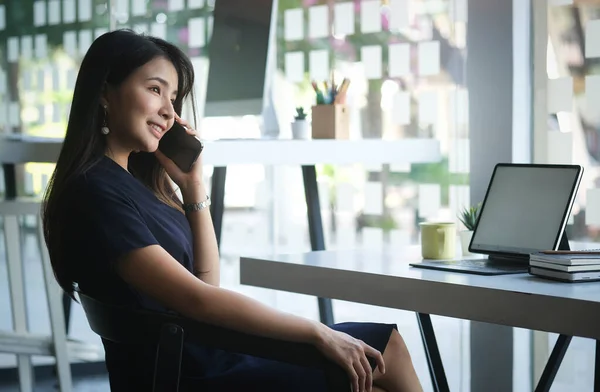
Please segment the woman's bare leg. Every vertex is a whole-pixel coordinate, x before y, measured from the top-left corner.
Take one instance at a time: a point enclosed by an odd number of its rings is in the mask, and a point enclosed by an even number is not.
[[[375,386],[387,392],[422,392],[423,390],[413,365],[411,357],[404,341],[398,332],[394,329],[387,345],[383,353],[386,371],[385,374],[381,374],[377,368],[373,376]]]

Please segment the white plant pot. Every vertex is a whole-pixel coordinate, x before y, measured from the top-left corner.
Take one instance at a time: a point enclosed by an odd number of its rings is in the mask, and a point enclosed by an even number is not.
[[[464,230],[459,233],[460,237],[462,252],[463,256],[468,256],[473,254],[468,251],[468,250],[471,240],[473,233],[473,231]]]
[[[309,122],[305,120],[297,120],[291,123],[292,135],[292,139],[298,139],[303,140],[311,138]]]

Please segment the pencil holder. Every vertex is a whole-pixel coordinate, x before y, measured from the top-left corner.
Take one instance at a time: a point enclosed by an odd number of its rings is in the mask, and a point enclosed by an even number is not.
[[[349,139],[349,113],[346,105],[338,104],[328,105],[327,103],[322,105],[316,105],[312,107],[312,139]]]

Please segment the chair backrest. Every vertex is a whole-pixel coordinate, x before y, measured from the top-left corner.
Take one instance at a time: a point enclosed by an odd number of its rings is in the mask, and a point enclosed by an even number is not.
[[[175,322],[177,318],[156,313],[115,306],[102,302],[78,291],[79,297],[90,326],[93,331],[103,338],[117,343],[140,344],[157,344],[157,349],[155,361],[153,391],[157,392],[178,391],[181,368],[181,360],[184,337],[184,329]]]
[[[78,295],[90,326],[93,331],[103,338],[118,343],[145,344],[158,341],[163,323],[159,324],[145,313],[136,311],[130,308],[111,305],[98,300],[78,291]]]
[[[176,391],[175,380],[178,384],[183,340],[219,349],[261,357],[324,370],[331,391],[350,391],[350,385],[344,370],[325,357],[314,347],[308,344],[282,341],[264,337],[250,335],[225,328],[198,322],[171,314],[147,311],[110,305],[94,299],[78,290],[79,297],[91,329],[100,336],[113,342],[139,344],[158,343],[157,361],[155,371],[155,391]]]

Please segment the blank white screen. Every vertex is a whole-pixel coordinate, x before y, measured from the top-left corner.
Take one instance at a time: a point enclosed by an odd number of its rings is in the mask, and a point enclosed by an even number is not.
[[[498,166],[489,190],[472,243],[472,249],[477,250],[524,252],[553,249],[565,212],[569,205],[573,189],[578,177],[578,168],[527,167],[523,166]]]

